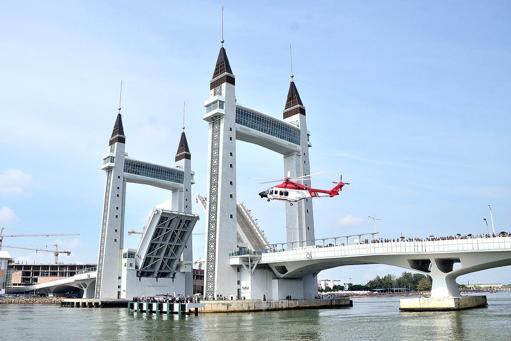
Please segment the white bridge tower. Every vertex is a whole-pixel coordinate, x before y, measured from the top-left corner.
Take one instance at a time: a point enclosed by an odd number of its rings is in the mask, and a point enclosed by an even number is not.
[[[237,240],[236,149],[236,140],[253,143],[282,155],[284,162],[284,175],[290,174],[293,178],[310,174],[309,155],[309,136],[306,124],[305,109],[292,77],[283,116],[283,120],[237,104],[235,94],[235,78],[222,43],[210,85],[210,95],[204,104],[206,112],[203,118],[209,125],[208,199],[207,204],[206,241],[205,297],[211,299],[219,296],[240,298],[242,291],[240,269],[230,264],[229,253],[238,249]],[[314,230],[312,200],[307,199],[300,202],[286,205],[286,220],[287,242],[294,247],[299,247],[314,244]],[[304,297],[314,297],[317,291],[316,275],[312,274],[300,279],[300,287]],[[310,185],[310,180],[304,180],[305,184]]]
[[[152,295],[173,292],[185,295],[192,295],[192,267],[193,257],[191,232],[199,216],[192,215],[191,188],[193,181],[193,173],[191,169],[191,155],[184,130],[183,129],[175,159],[175,168],[155,164],[128,158],[125,149],[126,138],[124,132],[121,115],[119,112],[109,143],[109,152],[104,156],[102,169],[106,172],[106,183],[94,298],[102,299],[128,298],[141,295]],[[172,191],[171,208],[156,208],[144,229],[138,250],[124,249],[124,222],[126,187],[128,182],[152,186]]]

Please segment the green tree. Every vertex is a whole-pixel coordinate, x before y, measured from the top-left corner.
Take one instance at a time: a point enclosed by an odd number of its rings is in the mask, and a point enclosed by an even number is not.
[[[425,276],[424,275],[419,281],[416,288],[417,291],[430,291],[432,287],[432,282],[430,278]]]

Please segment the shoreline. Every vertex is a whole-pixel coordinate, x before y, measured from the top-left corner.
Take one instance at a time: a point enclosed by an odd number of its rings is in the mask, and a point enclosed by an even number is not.
[[[430,297],[430,292],[391,292],[387,293],[377,292],[351,291],[342,291],[344,292],[321,293],[320,295],[323,299],[332,298],[332,299],[339,298],[358,298],[381,297]],[[60,305],[64,299],[68,299],[65,297],[50,297],[28,296],[18,296],[14,297],[6,296],[0,296],[0,305],[5,304],[25,304],[48,305]],[[511,292],[508,288],[505,290],[477,291],[473,290],[467,291],[461,291],[461,294],[466,295],[476,294],[479,293],[490,294],[502,292]]]
[[[21,304],[42,305],[59,305],[66,298],[62,297],[45,297],[29,296],[31,297],[23,296],[18,296],[16,297],[0,297],[0,305],[5,304],[16,304],[23,305]]]

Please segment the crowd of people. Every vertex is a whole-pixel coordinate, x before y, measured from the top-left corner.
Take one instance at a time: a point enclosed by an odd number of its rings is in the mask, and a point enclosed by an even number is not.
[[[341,244],[326,243],[322,245],[314,245],[317,247],[327,247],[363,244],[395,243],[396,242],[412,242],[435,241],[456,240],[465,239],[486,238],[507,237],[511,237],[511,232],[503,231],[497,234],[468,234],[464,235],[460,234],[448,236],[431,236],[424,238],[407,238],[402,235],[398,238],[380,238],[356,240],[350,243],[339,243]],[[280,244],[275,244],[263,250],[262,253],[269,253],[286,251],[285,243]],[[248,254],[246,251],[235,254],[231,254],[230,256]],[[336,239],[340,239],[344,237],[334,238]],[[252,255],[257,253],[252,251]]]
[[[377,239],[366,239],[359,242],[361,244],[378,243],[401,242],[429,241],[439,241],[452,240],[467,239],[484,238],[507,237],[511,236],[511,232],[504,232],[504,231],[497,234],[481,234],[475,235],[471,234],[463,235],[459,234],[452,236],[434,236],[432,235],[426,238],[406,238],[402,234],[400,238],[388,239],[381,238]]]
[[[200,303],[200,299],[199,295],[189,296],[166,294],[161,294],[163,295],[134,297],[133,300],[134,302],[155,303]]]

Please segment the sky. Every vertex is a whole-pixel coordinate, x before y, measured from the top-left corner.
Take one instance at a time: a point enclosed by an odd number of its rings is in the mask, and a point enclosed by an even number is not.
[[[294,79],[307,110],[307,122],[311,135],[311,172],[322,172],[312,180],[314,187],[326,188],[342,174],[351,184],[339,197],[314,201],[315,234],[319,238],[374,231],[368,216],[379,217],[376,228],[384,238],[486,233],[483,217],[489,218],[488,203],[493,206],[496,230],[511,231],[511,95],[511,4],[507,1],[389,1],[223,1],[31,1],[0,1],[0,225],[6,228],[5,233],[80,233],[76,238],[5,238],[4,245],[52,249],[55,243],[73,253],[60,261],[96,263],[105,177],[100,167],[116,117],[120,83],[123,79],[122,111],[128,156],[173,167],[182,124],[182,107],[186,101],[186,129],[195,175],[194,195],[206,194],[207,152],[207,124],[202,118],[220,42],[220,7],[224,5],[225,46],[235,76],[238,103],[281,118],[288,88],[290,72],[289,43],[293,46]],[[238,198],[252,210],[271,242],[285,241],[284,204],[260,200],[261,180],[284,176],[282,156],[247,143],[237,142]],[[141,230],[151,209],[171,196],[163,190],[128,184],[125,229]],[[321,272],[318,277],[364,283],[377,275],[400,274],[405,270],[382,265],[337,268]],[[462,276],[458,282],[511,282],[511,266]],[[201,216],[193,235],[195,258],[204,255],[204,213],[197,203],[192,210]],[[52,262],[53,255],[9,249],[15,259],[28,262]],[[138,236],[126,237],[127,246],[137,248]]]

